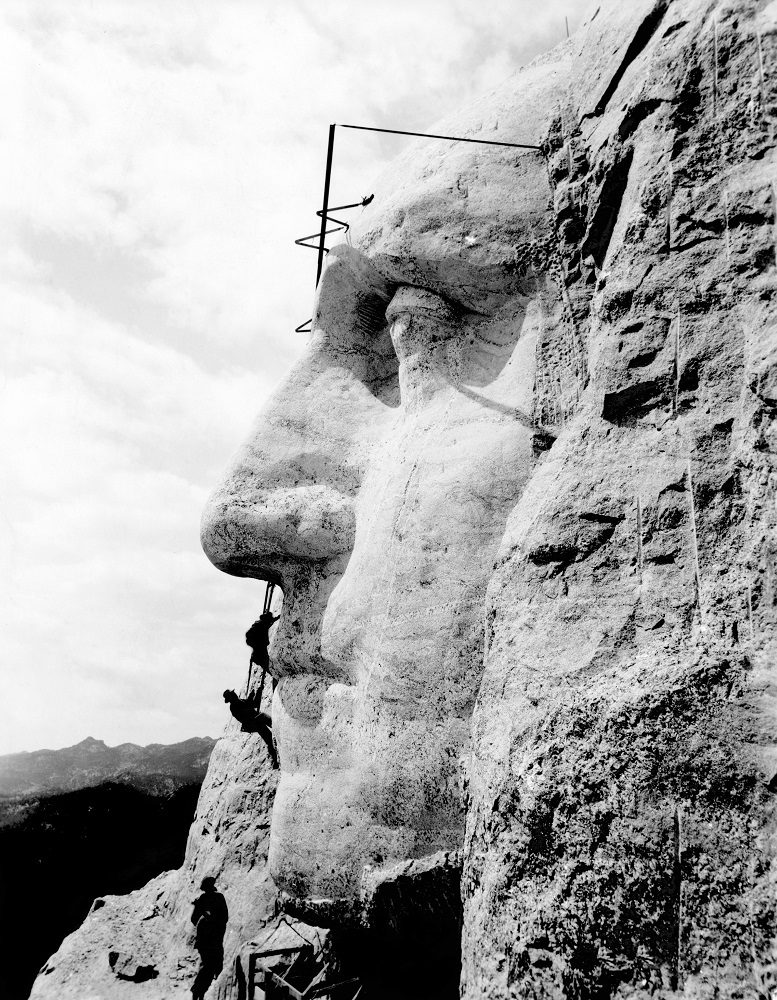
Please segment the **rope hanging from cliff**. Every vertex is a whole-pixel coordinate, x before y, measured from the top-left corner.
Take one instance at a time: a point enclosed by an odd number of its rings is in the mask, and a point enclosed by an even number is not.
[[[274,593],[275,585],[274,583],[267,581],[263,607],[263,613],[269,612]]]
[[[249,695],[256,706],[260,708],[263,695],[263,691],[269,664],[267,649],[269,642],[269,629],[278,619],[272,615],[271,606],[276,585],[268,580],[266,584],[262,613],[258,621],[254,622],[246,634],[246,641],[251,649],[247,686]],[[259,664],[263,667],[260,682],[257,692],[251,697],[250,692],[254,664]]]
[[[256,699],[256,704],[261,705],[263,694],[263,690],[265,682],[267,671],[267,666],[263,666],[262,671],[261,677]]]

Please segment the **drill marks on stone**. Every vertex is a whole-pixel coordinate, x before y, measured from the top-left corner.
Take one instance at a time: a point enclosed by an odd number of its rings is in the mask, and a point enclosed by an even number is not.
[[[637,495],[636,500],[637,558],[638,580],[640,587],[642,584],[643,562],[643,534],[641,501]]]
[[[764,31],[759,29],[757,33],[759,56],[759,75],[762,89],[761,98],[761,106],[763,119],[768,131],[768,142],[773,145],[774,137],[773,129],[777,107],[775,103],[774,69],[777,61],[777,32],[768,30]]]
[[[553,196],[554,236],[549,272],[557,287],[562,313],[554,318],[556,337],[545,336],[537,357],[537,389],[542,398],[536,400],[535,411],[543,414],[542,419],[563,423],[575,412],[589,376],[587,338],[590,305],[598,264],[593,255],[588,258],[584,245],[587,239],[602,258],[611,233],[605,232],[606,222],[595,225],[589,209],[589,185],[593,179],[586,156],[586,147],[580,144],[580,132],[573,101],[569,98],[556,101],[556,114],[549,128],[546,146],[548,150],[548,183]],[[612,208],[601,195],[608,178],[604,170],[595,181],[598,192],[598,213],[607,215]],[[543,369],[549,377],[543,378]]]
[[[724,220],[725,242],[726,257],[729,262],[731,257],[729,218],[729,197],[727,188],[724,192]]]
[[[713,119],[717,126],[718,120],[719,94],[719,54],[718,25],[717,16],[713,21],[713,57],[714,61],[713,74]]]
[[[775,257],[775,265],[777,268],[777,192],[774,181],[772,181],[771,186],[772,210],[773,223],[772,226],[772,235]]]
[[[570,328],[570,343],[572,356],[574,361],[575,387],[575,404],[579,404],[580,398],[580,386],[587,381],[587,362],[585,346],[580,334],[574,315],[571,302],[567,292],[566,297]]]
[[[679,397],[680,371],[680,338],[681,316],[681,307],[678,299],[674,328],[674,382],[673,405],[673,412],[676,417],[678,411]]]
[[[682,939],[683,902],[682,869],[681,865],[682,857],[682,814],[679,806],[675,804],[673,820],[673,882],[675,926],[675,931],[673,945],[671,980],[671,989],[675,991],[682,987],[682,956],[681,951]]]
[[[751,646],[754,646],[755,637],[753,615],[752,590],[752,585],[748,585],[747,590],[747,608],[749,627],[749,638]]]
[[[762,41],[760,29],[756,29],[755,35],[757,44],[760,88],[760,100],[762,117],[766,118],[766,112],[765,108],[766,102],[766,93]]]
[[[700,614],[703,617],[701,598],[701,586],[697,528],[694,492],[692,473],[692,459],[689,454],[687,468],[691,537],[693,550],[696,593],[696,599]]]
[[[535,425],[541,427],[563,426],[576,411],[581,395],[587,381],[587,359],[584,341],[575,321],[572,303],[566,289],[562,263],[557,246],[553,261],[553,279],[559,295],[552,303],[546,303],[546,309],[550,307],[553,315],[545,316],[537,337],[535,352],[535,365],[533,419]]]
[[[541,344],[538,340],[534,396],[535,396],[534,417],[534,425],[541,427],[551,425],[556,426],[563,425],[566,419],[566,411],[562,404],[559,408],[560,384],[547,372]]]
[[[584,349],[581,345],[577,329],[570,317],[569,307],[564,309],[564,315],[561,336],[552,337],[553,329],[544,331],[538,340],[536,350],[534,423],[540,426],[563,426],[576,410],[580,399],[580,385],[585,382],[586,365]]]

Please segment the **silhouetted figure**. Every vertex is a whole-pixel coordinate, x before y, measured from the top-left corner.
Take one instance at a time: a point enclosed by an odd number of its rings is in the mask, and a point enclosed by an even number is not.
[[[212,982],[219,974],[223,965],[223,941],[228,919],[228,909],[224,896],[216,890],[215,879],[207,876],[201,883],[202,893],[194,903],[191,919],[196,928],[195,937],[195,947],[200,955],[200,966],[191,989],[193,1000],[204,1000],[205,994]]]
[[[269,665],[268,647],[269,643],[269,630],[278,620],[280,616],[274,616],[269,610],[262,613],[259,619],[252,624],[246,634],[246,642],[252,649],[250,664],[256,663],[266,671]]]
[[[228,703],[232,716],[240,722],[242,731],[259,734],[267,747],[271,760],[273,768],[277,769],[279,765],[272,735],[272,720],[269,714],[261,710],[253,698],[241,699],[234,690],[228,690],[223,693],[224,701]]]

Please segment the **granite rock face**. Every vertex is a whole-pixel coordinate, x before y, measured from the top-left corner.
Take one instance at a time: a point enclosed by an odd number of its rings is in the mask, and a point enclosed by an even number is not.
[[[696,997],[767,997],[777,988],[775,831],[774,460],[775,265],[774,136],[777,90],[777,4],[651,2],[605,5],[580,36],[570,74],[574,84],[547,130],[551,181],[569,324],[582,341],[587,370],[572,412],[556,385],[570,363],[552,347],[538,358],[538,386],[546,386],[542,415],[558,438],[510,516],[488,592],[485,670],[474,719],[463,893],[465,907],[463,989],[466,997],[583,997],[667,995],[675,991]]]
[[[190,917],[202,877],[215,876],[229,908],[223,973],[208,995],[222,1000],[239,996],[234,962],[255,943],[272,937],[273,945],[284,947],[294,935],[286,923],[279,926],[275,904],[277,892],[267,872],[266,859],[271,805],[277,782],[258,736],[243,734],[232,720],[214,749],[188,842],[185,862],[181,870],[165,873],[134,894],[97,899],[85,923],[65,940],[57,953],[50,958],[37,978],[31,997],[64,1000],[109,1000],[126,996],[157,1000],[176,995],[188,995],[199,964]],[[314,941],[321,936],[317,930],[297,924],[299,930]]]
[[[284,590],[284,610],[275,638],[274,669],[279,681],[272,708],[282,767],[271,830],[269,863],[273,878],[300,914],[320,921],[374,926],[372,896],[398,865],[460,850],[464,835],[463,791],[471,716],[482,673],[485,593],[509,513],[529,481],[546,441],[534,418],[535,357],[542,337],[563,336],[563,315],[551,269],[553,238],[546,161],[540,151],[435,143],[412,149],[375,188],[375,201],[354,226],[353,244],[333,248],[319,287],[310,350],[270,404],[205,513],[202,540],[210,558],[225,571],[275,580]],[[465,114],[458,128],[538,142],[546,111],[560,100],[563,58],[544,61]]]
[[[169,955],[180,954],[192,888],[202,874],[220,874],[235,916],[231,953],[268,922],[275,899],[299,918],[356,936],[391,958],[419,945],[442,977],[460,935],[463,998],[766,997],[777,987],[775,884],[777,765],[774,689],[774,422],[777,382],[774,129],[777,112],[777,3],[758,0],[602,0],[578,35],[434,131],[538,145],[535,151],[429,141],[413,146],[384,177],[346,244],[332,250],[318,290],[310,349],[264,412],[204,513],[203,544],[214,564],[230,573],[272,580],[284,589],[283,611],[271,653],[277,684],[272,709],[282,768],[268,833],[267,817],[274,784],[257,741],[233,733],[214,753],[183,870],[160,883]],[[135,968],[153,965],[161,975],[127,989],[157,991],[173,960],[132,950],[126,916],[138,903],[114,902],[126,922],[112,933],[98,910],[53,960],[63,966],[100,935]]]

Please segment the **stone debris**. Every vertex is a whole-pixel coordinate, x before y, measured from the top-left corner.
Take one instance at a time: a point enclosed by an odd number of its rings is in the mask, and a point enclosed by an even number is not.
[[[116,977],[121,980],[140,983],[156,978],[159,974],[158,969],[152,964],[139,961],[134,955],[111,951],[108,956],[108,961],[111,969]]]

